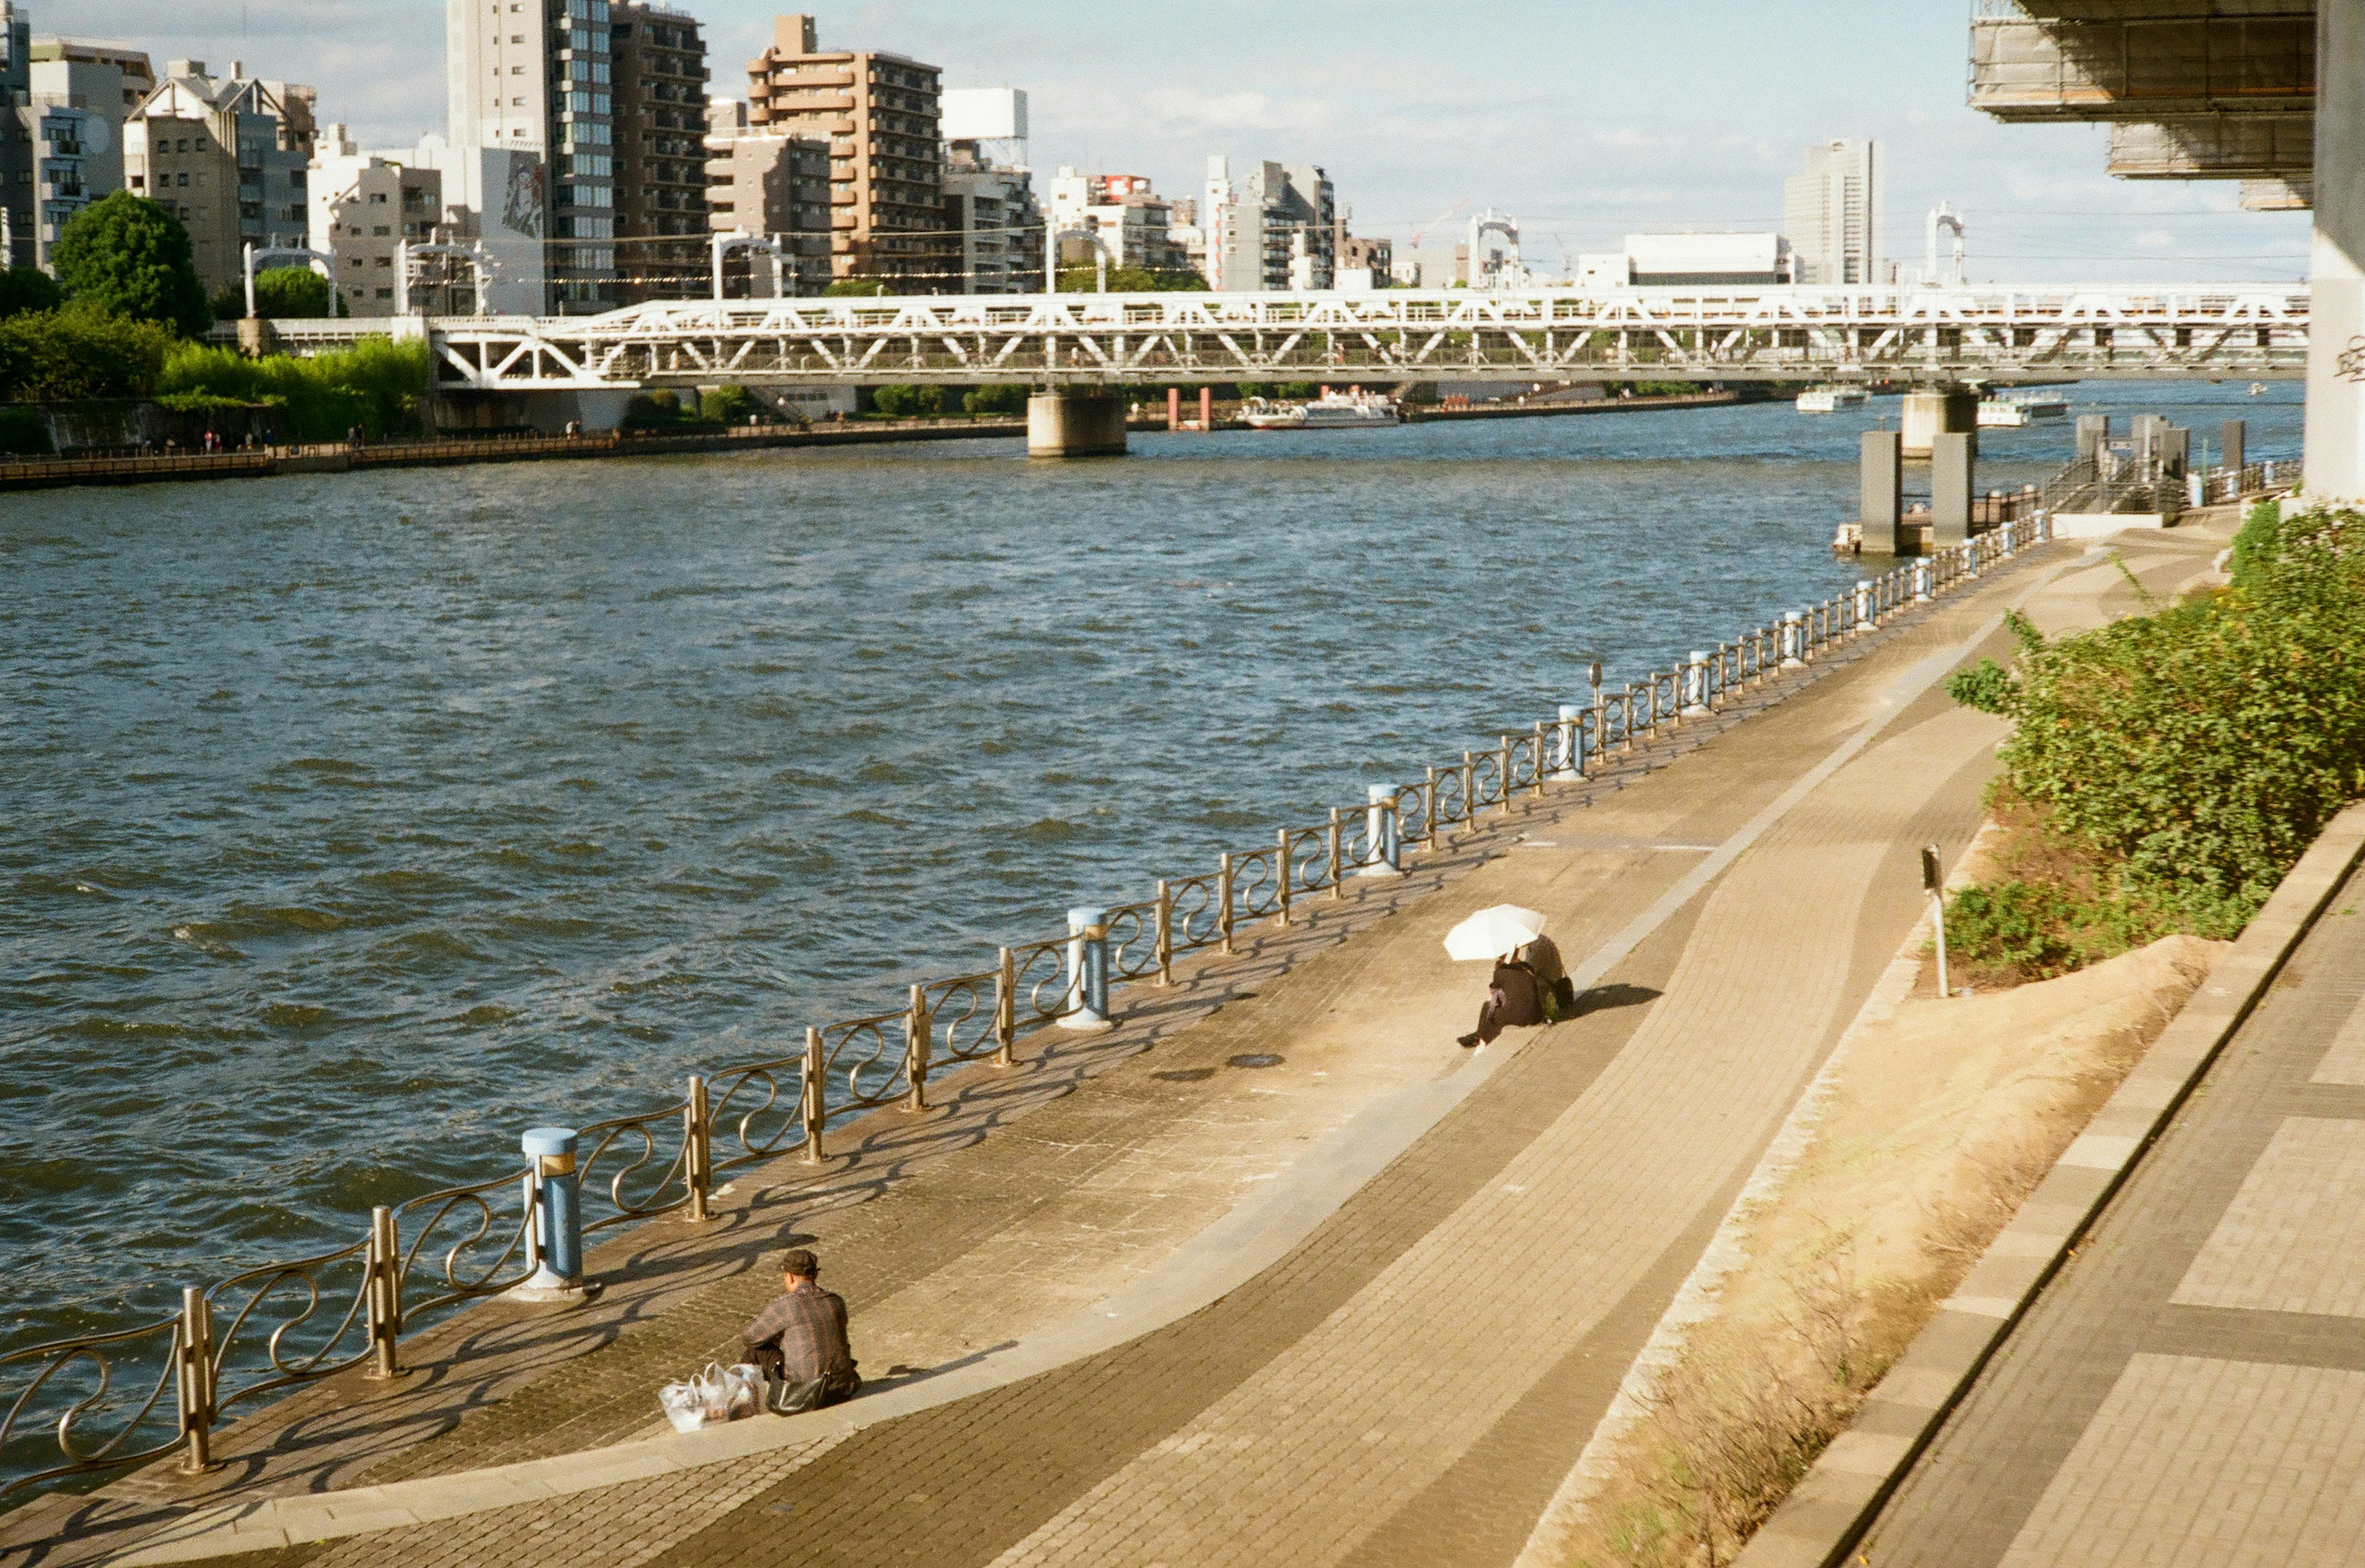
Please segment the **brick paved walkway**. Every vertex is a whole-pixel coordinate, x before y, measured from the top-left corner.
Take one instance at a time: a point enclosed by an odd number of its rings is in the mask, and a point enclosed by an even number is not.
[[[1215,999],[1183,997],[1160,1033],[1048,1087],[982,1078],[962,1107],[865,1149],[871,1163],[747,1195],[744,1235],[704,1254],[705,1275],[571,1345],[565,1321],[523,1315],[468,1330],[558,1347],[465,1419],[432,1411],[398,1453],[359,1443],[338,1485],[561,1453],[645,1431],[653,1385],[719,1344],[769,1287],[746,1261],[786,1232],[813,1237],[850,1302],[866,1371],[969,1361],[1158,1270],[1158,1260],[1267,1180],[1284,1189],[1318,1151],[1375,1126],[1374,1108],[1467,1072],[1465,1097],[1270,1269],[1171,1326],[974,1396],[726,1461],[551,1496],[514,1490],[510,1506],[253,1555],[254,1562],[911,1562],[1268,1561],[1284,1553],[1333,1563],[1509,1561],[1771,1133],[1918,913],[1912,862],[1922,842],[1958,848],[1975,823],[1995,727],[1930,689],[2039,568],[2026,563],[1863,648],[1800,696],[1585,810],[1562,796],[1452,866],[1273,942],[1266,963],[1227,972]],[[1471,1012],[1478,980],[1443,961],[1437,937],[1467,910],[1509,898],[1549,910],[1572,959],[1607,945],[1779,799],[1784,810],[1742,856],[1606,972],[1590,1012],[1472,1067],[1451,1043]],[[380,1509],[401,1490],[378,1485],[346,1506]],[[1255,1072],[1227,1064],[1251,1049],[1283,1058]]]
[[[1864,1550],[1878,1568],[2136,1564],[2352,1564],[2365,1558],[2365,886],[2346,885],[2161,1138],[2035,1305],[1881,1516]]]

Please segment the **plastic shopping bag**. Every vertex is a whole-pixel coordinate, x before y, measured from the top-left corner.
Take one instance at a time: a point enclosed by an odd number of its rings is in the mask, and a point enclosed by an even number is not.
[[[658,1392],[659,1404],[677,1432],[697,1431],[706,1423],[704,1394],[694,1379],[689,1382],[665,1384]]]
[[[750,1364],[725,1365],[712,1361],[701,1372],[685,1382],[666,1384],[658,1391],[659,1403],[677,1431],[687,1432],[757,1414],[762,1408],[765,1383],[760,1370]]]

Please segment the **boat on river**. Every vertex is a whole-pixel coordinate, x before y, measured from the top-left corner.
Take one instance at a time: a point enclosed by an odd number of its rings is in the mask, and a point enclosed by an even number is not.
[[[1357,389],[1341,392],[1325,389],[1319,398],[1306,402],[1283,402],[1252,397],[1243,406],[1241,419],[1251,428],[1261,430],[1297,430],[1373,427],[1396,424],[1400,420],[1395,403],[1384,395]]]
[[[1978,424],[1982,428],[2021,428],[2033,422],[2067,417],[2069,408],[2068,401],[2060,397],[2032,393],[1992,397],[1983,399],[1978,407]]]
[[[1857,388],[1824,386],[1811,388],[1798,394],[1795,406],[1798,411],[1804,413],[1830,413],[1864,405],[1867,400],[1867,392]]]

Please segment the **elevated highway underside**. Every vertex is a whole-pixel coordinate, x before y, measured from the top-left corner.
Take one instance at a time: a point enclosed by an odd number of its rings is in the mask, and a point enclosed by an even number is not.
[[[1373,294],[1123,294],[666,302],[584,318],[438,318],[424,321],[443,390],[592,389],[734,382],[760,386],[858,382],[1101,384],[1127,381],[1354,380],[2013,381],[2095,377],[2296,378],[2306,367],[2309,303],[2306,289],[2284,284],[2065,286],[1488,292],[1392,290]],[[385,325],[349,320],[278,322],[281,343],[298,352],[334,345]]]

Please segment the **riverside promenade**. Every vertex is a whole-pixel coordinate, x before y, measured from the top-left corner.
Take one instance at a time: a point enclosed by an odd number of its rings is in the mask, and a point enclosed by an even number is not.
[[[1111,1034],[1032,1036],[1014,1070],[971,1069],[926,1113],[881,1112],[850,1127],[823,1168],[786,1162],[741,1176],[707,1225],[654,1221],[591,1255],[603,1292],[575,1312],[488,1305],[417,1340],[393,1385],[349,1374],[306,1389],[216,1433],[217,1470],[196,1480],[154,1466],[84,1498],[45,1498],[0,1519],[6,1562],[477,1563],[1512,1562],[1772,1136],[1920,916],[1919,846],[1954,856],[1975,830],[2001,725],[1938,690],[1948,671],[2003,648],[2002,610],[2024,603],[2058,628],[2135,608],[2135,593],[2102,555],[2041,547],[1633,756],[1605,777],[1523,801],[1398,879],[1371,879],[1247,942],[1244,958],[1182,969],[1171,989],[1127,988]],[[655,1387],[736,1346],[736,1328],[776,1287],[767,1256],[791,1240],[814,1247],[850,1307],[866,1393],[842,1408],[674,1436],[656,1417]],[[1441,934],[1470,910],[1509,900],[1543,909],[1588,1002],[1577,1019],[1462,1052],[1485,972],[1444,959]],[[2220,539],[2188,529],[2129,541],[2124,554],[2154,592],[2202,576]]]

